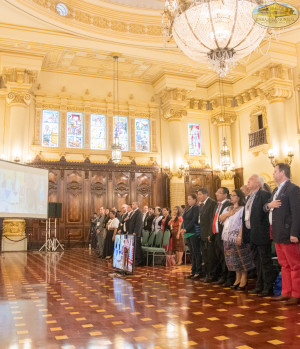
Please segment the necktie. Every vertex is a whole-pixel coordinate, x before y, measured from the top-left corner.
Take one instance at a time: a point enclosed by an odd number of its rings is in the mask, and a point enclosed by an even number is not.
[[[219,204],[214,217],[212,229],[213,234],[216,234],[217,230],[216,232],[216,224],[218,217],[220,208],[222,204],[220,202]]]

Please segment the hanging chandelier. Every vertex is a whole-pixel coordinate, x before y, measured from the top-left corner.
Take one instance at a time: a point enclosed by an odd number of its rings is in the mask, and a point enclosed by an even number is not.
[[[117,116],[117,121],[114,128],[114,135],[112,147],[112,161],[117,164],[118,163],[122,160],[122,154],[121,147],[119,141],[119,96],[118,75],[118,57],[119,56],[115,55],[113,57],[114,61],[113,76],[113,117]]]
[[[226,138],[225,136],[223,139],[223,145],[221,149],[221,167],[222,171],[226,172],[231,166],[230,151],[228,148]]]
[[[263,2],[263,0],[166,0],[163,16],[163,33],[168,41],[173,37],[179,47],[187,56],[196,61],[208,62],[210,68],[217,72],[221,77],[225,76],[232,68],[238,60],[248,55],[260,44],[266,33],[266,29],[255,23],[252,17],[252,13],[255,7]]]

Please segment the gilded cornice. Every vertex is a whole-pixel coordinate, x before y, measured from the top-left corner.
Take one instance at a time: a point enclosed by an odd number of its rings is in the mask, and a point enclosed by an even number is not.
[[[6,99],[7,103],[11,105],[14,104],[29,105],[33,98],[31,91],[32,85],[37,81],[38,71],[27,70],[25,69],[7,67],[3,67],[2,70],[1,76],[6,86],[6,92],[7,90]]]
[[[214,125],[221,126],[229,126],[236,121],[237,117],[235,113],[233,112],[229,112],[225,111],[224,113],[221,112],[212,116],[211,120]]]
[[[119,11],[81,1],[69,0],[64,2],[68,9],[68,16],[62,17],[57,13],[56,8],[57,0],[30,0],[31,4],[29,6],[28,1],[18,0],[18,3],[23,6],[29,7],[33,10],[43,13],[46,9],[47,12],[51,11],[53,18],[58,21],[62,21],[68,25],[74,26],[74,24],[81,27],[83,25],[95,30],[104,30],[117,33],[122,33],[138,35],[153,40],[154,37],[161,39],[162,35],[160,14],[158,11],[157,16],[153,16],[145,14],[139,14],[139,16],[130,12]]]
[[[161,101],[161,105],[163,113],[164,118],[169,121],[179,121],[183,119],[183,117],[187,116],[187,108],[188,102],[187,95],[189,91],[179,88],[164,88],[159,94]]]
[[[293,94],[293,82],[290,78],[289,68],[280,63],[276,65],[270,65],[262,69],[255,74],[260,77],[261,81],[259,85],[260,92],[262,90],[261,97],[262,99],[265,98],[271,102],[275,102],[279,100],[283,100],[291,98]]]

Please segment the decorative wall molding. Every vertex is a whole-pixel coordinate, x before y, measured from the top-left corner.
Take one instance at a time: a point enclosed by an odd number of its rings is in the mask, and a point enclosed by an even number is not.
[[[176,88],[166,88],[161,91],[159,95],[161,100],[161,105],[163,113],[164,118],[169,121],[182,121],[183,117],[187,116],[187,108],[188,102],[187,97],[188,91],[184,89]]]
[[[68,9],[68,14],[62,19],[72,22],[78,22],[78,25],[84,24],[96,28],[118,32],[138,35],[160,37],[158,36],[162,36],[161,26],[157,25],[136,23],[122,20],[118,20],[111,18],[92,13],[92,8],[89,8],[91,12],[83,11],[82,8],[77,8],[76,4],[73,1],[73,4],[69,2],[67,5]],[[57,15],[57,20],[60,17],[56,10],[57,0],[30,0],[35,4],[52,12]],[[98,6],[98,12],[101,13],[104,9]],[[88,9],[88,6],[83,7]]]
[[[233,112],[229,112],[225,111],[224,113],[221,112],[212,116],[211,120],[214,125],[221,126],[229,126],[236,121],[237,117],[235,113]]]

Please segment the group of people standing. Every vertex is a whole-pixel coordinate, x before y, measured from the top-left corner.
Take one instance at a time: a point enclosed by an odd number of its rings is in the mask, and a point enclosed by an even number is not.
[[[142,257],[141,240],[143,225],[143,215],[137,202],[134,202],[129,205],[123,205],[120,213],[116,208],[108,209],[104,209],[102,206],[99,210],[99,216],[95,212],[93,222],[93,237],[97,242],[93,245],[97,250],[99,257],[108,260],[112,259],[114,250],[114,243],[116,234],[131,234],[135,236],[135,265],[142,265]]]
[[[230,195],[227,187],[220,187],[215,194],[217,201],[210,198],[206,188],[200,188],[197,193],[188,195],[188,207],[175,206],[172,213],[168,207],[151,207],[145,206],[140,210],[137,201],[130,205],[122,205],[120,214],[116,209],[106,210],[100,207],[100,215],[95,218],[98,252],[101,257],[108,259],[113,257],[114,239],[116,234],[132,234],[136,236],[135,265],[141,265],[143,261],[141,244],[142,230],[146,230],[155,235],[160,231],[171,230],[171,238],[167,246],[163,246],[166,250],[176,256],[176,265],[181,265],[186,243],[191,255],[191,272],[188,278],[193,280],[198,279],[206,283],[212,283],[264,297],[273,295],[273,284],[275,275],[272,258],[272,241],[275,242],[276,251],[282,274],[282,291],[281,296],[271,298],[275,300],[286,300],[287,305],[297,304],[300,299],[300,253],[299,249],[300,229],[300,188],[290,181],[290,165],[283,163],[279,163],[275,166],[273,177],[278,186],[272,193],[261,176],[254,174],[249,178],[247,185],[235,190]],[[256,269],[257,278],[255,288],[247,291],[248,279],[248,271]]]
[[[275,167],[273,177],[278,186],[273,193],[265,187],[263,178],[255,174],[249,178],[247,185],[233,191],[230,197],[227,187],[220,187],[216,193],[217,202],[208,197],[208,191],[204,188],[200,189],[197,194],[189,194],[188,199],[189,206],[183,215],[183,232],[189,247],[192,258],[192,265],[190,279],[199,279],[206,283],[210,282],[242,291],[246,291],[248,282],[247,277],[249,270],[256,268],[257,278],[255,288],[247,292],[263,297],[273,295],[274,271],[271,245],[274,240],[278,259],[282,273],[282,295],[271,300],[286,300],[287,305],[297,304],[300,299],[300,254],[299,249],[300,227],[300,188],[290,181],[290,168],[288,164],[278,163]]]

